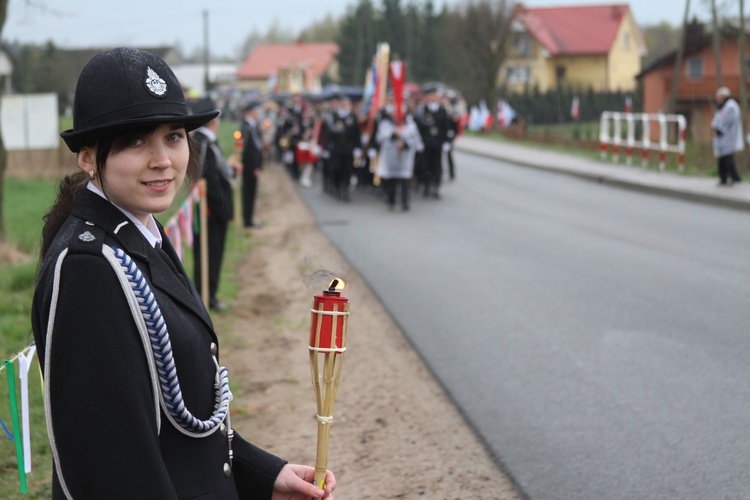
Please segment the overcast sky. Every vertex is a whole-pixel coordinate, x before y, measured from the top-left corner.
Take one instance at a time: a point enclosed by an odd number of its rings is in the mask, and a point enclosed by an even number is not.
[[[1,36],[5,40],[39,44],[51,40],[61,48],[105,47],[121,45],[142,46],[178,45],[188,54],[203,44],[203,11],[209,11],[209,44],[212,54],[236,57],[247,35],[255,30],[262,34],[275,22],[294,33],[329,14],[336,16],[344,14],[348,6],[355,5],[356,0],[163,0],[10,0],[8,17]],[[629,4],[639,25],[647,25],[667,21],[674,25],[681,24],[686,0],[631,0]],[[564,5],[607,4],[607,0],[525,0],[524,5],[531,7]],[[692,1],[691,11],[700,17],[705,15],[704,0]],[[434,0],[439,9],[446,3],[453,6],[463,0]],[[610,3],[626,3],[618,0]]]

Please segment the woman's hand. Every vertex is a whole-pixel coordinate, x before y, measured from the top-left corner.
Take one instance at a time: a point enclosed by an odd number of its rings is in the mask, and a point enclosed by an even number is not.
[[[336,485],[336,481],[334,475],[331,471],[326,471],[325,486],[324,490],[312,484],[314,478],[315,470],[313,467],[294,464],[287,464],[282,469],[278,475],[274,483],[274,490],[272,496],[272,500],[309,500],[313,498],[324,500],[333,500],[332,493]]]

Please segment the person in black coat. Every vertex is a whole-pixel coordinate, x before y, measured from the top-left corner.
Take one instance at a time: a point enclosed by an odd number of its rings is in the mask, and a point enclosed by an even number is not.
[[[441,97],[441,103],[448,115],[448,129],[446,134],[447,144],[444,143],[444,147],[443,147],[448,165],[448,176],[451,181],[455,180],[455,166],[452,152],[454,143],[458,135],[460,117],[458,113],[454,108],[449,97],[445,95]]]
[[[241,133],[243,141],[242,160],[242,177],[243,181],[242,190],[243,223],[245,228],[255,228],[260,227],[260,223],[255,221],[254,214],[258,184],[258,180],[262,172],[263,154],[264,143],[259,121],[260,102],[254,101],[247,104],[244,111],[244,119],[241,129]]]
[[[442,178],[442,153],[450,148],[448,140],[449,123],[450,119],[446,110],[440,103],[440,97],[435,87],[429,87],[424,90],[426,95],[424,103],[418,107],[414,117],[420,132],[424,146],[421,158],[424,164],[425,175],[424,197],[439,198],[439,190]]]
[[[228,309],[229,305],[221,303],[217,297],[228,227],[234,216],[233,192],[232,185],[235,174],[235,168],[224,157],[218,145],[216,135],[221,120],[217,117],[194,131],[192,135],[198,150],[199,165],[206,183],[207,217],[208,277],[207,302],[212,310],[219,311]],[[195,231],[198,226],[194,225],[193,250],[194,273],[193,280],[198,291],[203,295],[202,282],[202,257],[200,233]],[[196,103],[192,108],[194,113],[201,113],[216,109],[212,100],[207,98]]]
[[[340,200],[349,201],[349,187],[355,159],[360,159],[362,155],[362,142],[359,121],[352,111],[351,102],[347,96],[337,95],[333,103],[333,109],[327,115],[323,122],[321,132],[323,137],[322,146],[325,150],[327,161],[329,166],[330,176],[331,193]]]
[[[76,88],[73,128],[60,134],[76,157],[80,171],[62,179],[57,200],[45,218],[37,282],[32,305],[32,326],[45,382],[45,403],[53,463],[53,500],[86,498],[191,499],[281,499],[331,498],[336,478],[328,471],[324,490],[312,485],[314,467],[291,464],[247,442],[231,428],[229,407],[230,395],[227,371],[219,365],[219,342],[210,317],[163,230],[152,214],[169,209],[187,176],[195,180],[198,173],[188,133],[218,116],[218,111],[191,114],[176,78],[164,61],[149,52],[120,48],[96,54],[83,69]]]
[[[282,162],[286,166],[289,173],[294,180],[298,181],[301,175],[300,166],[297,160],[296,152],[298,143],[302,140],[305,130],[306,125],[304,117],[304,112],[306,104],[300,93],[296,93],[291,96],[291,101],[287,103],[283,120],[280,127],[280,142]]]

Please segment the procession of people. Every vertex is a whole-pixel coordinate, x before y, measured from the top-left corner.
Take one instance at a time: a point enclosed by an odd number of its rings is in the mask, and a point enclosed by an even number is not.
[[[379,197],[389,209],[394,210],[397,191],[403,211],[409,210],[412,191],[426,199],[439,200],[443,178],[455,179],[455,167],[451,154],[454,140],[462,130],[463,101],[448,89],[429,84],[418,92],[406,95],[398,111],[392,90],[379,110],[371,114],[357,91],[332,90],[317,96],[305,96],[295,92],[284,99],[270,98],[265,100],[253,99],[251,105],[263,115],[253,121],[263,121],[271,130],[265,145],[269,158],[282,164],[293,180],[306,188],[317,187],[324,193],[341,202],[350,202],[352,191],[361,190]]]

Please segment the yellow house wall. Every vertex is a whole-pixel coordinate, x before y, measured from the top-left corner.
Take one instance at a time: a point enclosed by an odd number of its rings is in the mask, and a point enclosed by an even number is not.
[[[508,89],[511,93],[522,93],[527,85],[531,87],[537,86],[541,89],[544,90],[550,87],[550,74],[548,69],[543,47],[533,38],[531,40],[530,57],[526,58],[514,53],[512,46],[509,50],[509,56],[499,70],[497,81],[498,85],[506,85]],[[527,83],[509,83],[506,81],[507,67],[527,66],[530,67],[531,74],[530,79]]]
[[[562,66],[566,68],[565,76],[560,83],[576,87],[582,87],[584,88],[593,87],[595,91],[603,91],[607,89],[607,67],[608,65],[607,56],[567,56],[552,58],[548,61],[549,71],[554,75],[558,66]]]
[[[641,37],[640,32],[631,14],[628,13],[623,21],[620,25],[616,39],[610,51],[608,65],[609,63],[609,89],[615,91],[617,90],[628,91],[636,89],[636,80],[635,76],[641,72],[641,50],[640,43]],[[626,34],[630,44],[626,47],[624,41]]]

